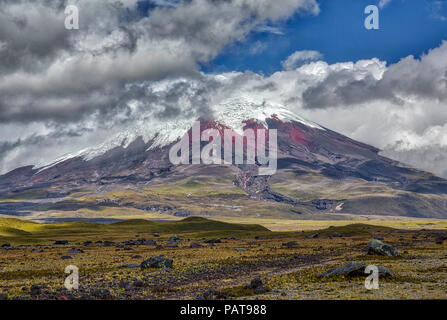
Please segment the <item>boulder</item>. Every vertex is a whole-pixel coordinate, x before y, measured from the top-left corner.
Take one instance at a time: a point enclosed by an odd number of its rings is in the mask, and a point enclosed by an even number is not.
[[[294,248],[298,247],[298,243],[295,241],[291,241],[289,242],[281,244],[287,248]]]
[[[318,235],[320,234],[317,233],[313,234],[306,236],[306,238],[313,239],[313,238],[317,238],[320,236]]]
[[[267,292],[267,290],[263,284],[262,279],[258,277],[253,279],[252,279],[250,283],[244,287],[248,289],[253,289],[255,294],[262,294],[266,292]]]
[[[155,256],[157,257],[152,257],[146,260],[141,263],[141,267],[142,269],[151,268],[172,268],[173,264],[173,260],[159,256]]]
[[[338,267],[332,268],[325,272],[320,275],[322,277],[340,276],[353,277],[358,276],[362,276],[365,274],[364,271],[366,267],[366,265],[362,263],[357,262],[353,261],[355,262],[349,262],[343,265]]]
[[[382,240],[381,241],[385,239],[383,238],[385,237],[378,235],[374,237],[374,239],[378,240]]]
[[[38,285],[32,285],[30,288],[30,294],[33,295],[39,295],[41,292],[41,287]]]
[[[124,264],[126,265],[122,265],[117,268],[137,268],[141,266],[140,264]]]
[[[196,298],[198,300],[213,300],[222,299],[226,299],[228,298],[227,294],[221,291],[213,290],[208,290],[201,295]]]
[[[332,237],[342,237],[342,234],[338,233],[339,232],[335,232],[330,235]]]
[[[81,249],[71,248],[73,249],[68,250],[68,253],[72,254],[81,253],[85,252]]]
[[[7,248],[11,247],[11,244],[9,243],[4,243],[0,246],[3,248]]]
[[[68,241],[66,240],[56,240],[55,242],[54,240],[54,245],[67,245],[68,243]]]
[[[43,251],[43,249],[32,249],[31,252],[34,253],[42,253]]]
[[[195,242],[194,242],[190,244],[190,248],[201,248],[204,246],[199,243]]]
[[[320,277],[328,277],[337,276],[354,277],[360,276],[362,277],[366,275],[365,271],[366,265],[360,262],[352,261],[353,262],[348,262],[338,267],[332,268],[321,274]],[[377,266],[379,273],[379,277],[389,278],[393,278],[394,274],[387,268],[383,266]]]
[[[72,257],[70,256],[62,256],[61,259],[63,260],[72,259]]]
[[[170,243],[176,243],[181,241],[181,239],[176,235],[174,235],[170,237],[169,240]]]
[[[383,266],[378,266],[379,274],[380,277],[391,278],[393,278],[395,275],[387,268]]]
[[[388,244],[376,239],[370,241],[366,248],[367,252],[367,254],[374,255],[374,254],[378,255],[387,256],[398,256],[398,250],[394,247],[392,245]]]
[[[206,243],[221,243],[221,239],[217,238],[215,239],[210,239],[203,241]]]

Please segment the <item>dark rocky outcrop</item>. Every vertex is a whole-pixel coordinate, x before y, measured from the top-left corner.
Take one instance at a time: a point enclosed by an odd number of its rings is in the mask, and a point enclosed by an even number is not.
[[[220,243],[222,242],[221,239],[217,238],[213,239],[209,239],[204,241],[206,243]]]
[[[54,240],[54,245],[68,245],[69,242],[66,240],[56,240],[55,242]]]
[[[264,285],[261,279],[262,278],[257,277],[257,278],[252,279],[250,283],[244,287],[247,289],[253,289],[255,294],[262,294],[266,292],[267,292],[267,290]]]
[[[173,260],[159,256],[155,256],[157,257],[152,257],[146,260],[141,263],[141,267],[142,269],[151,268],[172,268],[173,264]]]
[[[282,245],[287,248],[294,248],[298,247],[298,243],[295,241],[292,241],[284,243]]]
[[[376,239],[372,239],[368,244],[366,248],[367,254],[372,255],[393,256],[398,256],[398,250],[394,247],[392,245],[388,244]]]
[[[195,242],[194,242],[190,244],[190,248],[201,248],[204,246],[199,243]]]
[[[321,274],[320,277],[327,277],[338,276],[353,277],[364,276],[366,275],[365,270],[367,266],[361,262],[351,261],[353,262],[348,262],[338,267],[332,268]],[[394,277],[394,275],[390,270],[383,266],[377,266],[379,273],[379,277],[383,277],[390,278]]]

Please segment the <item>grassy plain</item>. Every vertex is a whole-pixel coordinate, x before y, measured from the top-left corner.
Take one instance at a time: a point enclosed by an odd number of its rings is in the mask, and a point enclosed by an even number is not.
[[[140,219],[105,225],[80,222],[45,225],[17,219],[0,219],[0,244],[9,243],[11,247],[0,248],[0,293],[6,293],[9,299],[195,299],[211,291],[220,298],[239,299],[429,299],[447,298],[447,243],[435,243],[445,225],[444,221],[403,220],[359,221],[291,221],[299,226],[299,231],[271,231],[260,225],[246,223],[256,221],[252,219],[239,220],[240,224],[191,217],[183,220],[155,222]],[[367,291],[364,286],[365,277],[347,278],[340,277],[324,279],[317,275],[331,267],[338,266],[349,261],[359,261],[365,264],[382,265],[390,269],[397,277],[390,279],[380,279],[380,289]],[[373,236],[383,236],[386,242],[398,248],[400,255],[396,257],[385,257],[366,254],[364,248]],[[80,286],[78,290],[69,291],[64,288],[65,268],[68,264],[78,266],[80,275]],[[139,265],[143,260],[161,255],[174,261],[172,269],[140,269]],[[256,277],[260,277],[268,291],[259,295],[244,286]],[[132,242],[141,238],[155,240],[158,245],[136,244]],[[168,240],[174,233],[182,239],[177,245],[170,244]],[[289,248],[282,244],[295,240],[299,245]],[[54,240],[68,240],[68,245],[54,245]],[[213,246],[203,241],[220,237]],[[103,241],[113,241],[113,245],[105,246]],[[272,222],[258,221],[266,226]],[[340,233],[342,237],[333,237],[334,233]],[[318,237],[308,237],[317,232]],[[73,248],[81,251],[73,254]],[[86,246],[85,241],[92,241]]]

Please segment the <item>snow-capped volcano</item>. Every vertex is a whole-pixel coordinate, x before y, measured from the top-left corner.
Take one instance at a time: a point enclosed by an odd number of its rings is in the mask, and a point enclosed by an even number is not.
[[[134,126],[116,134],[100,145],[84,149],[72,154],[67,154],[57,159],[49,164],[42,165],[38,168],[39,172],[49,168],[68,159],[79,157],[87,161],[91,160],[102,155],[115,148],[121,147],[126,148],[137,139],[141,138],[145,144],[149,144],[147,151],[165,147],[178,140],[185,135],[192,126],[195,121],[200,120],[196,117],[191,117],[187,118],[176,118],[160,121],[150,121],[141,120],[134,124]],[[297,122],[312,128],[316,128],[322,130],[326,130],[314,122],[305,119],[293,113],[283,106],[271,103],[257,103],[251,98],[247,98],[229,99],[212,107],[213,117],[214,121],[241,135],[246,121],[254,121],[268,129],[267,119],[274,117],[284,122]]]
[[[201,118],[194,116],[164,121],[138,121],[131,127],[114,135],[102,144],[65,156],[46,166],[35,167],[31,166],[19,168],[0,177],[0,195],[36,189],[49,189],[67,193],[84,187],[91,190],[101,190],[105,185],[107,190],[111,190],[163,182],[198,175],[213,180],[220,175],[234,175],[234,184],[242,189],[253,199],[286,203],[292,207],[303,206],[321,210],[328,210],[335,207],[357,213],[372,213],[378,201],[383,201],[380,214],[416,215],[442,217],[446,207],[447,182],[428,173],[408,168],[394,161],[381,156],[376,148],[353,140],[294,114],[282,106],[249,98],[223,100],[211,108],[211,114]],[[252,167],[226,163],[211,169],[204,164],[189,169],[188,165],[175,166],[169,159],[169,150],[186,134],[190,134],[191,127],[197,119],[202,121],[203,128],[231,129],[237,135],[247,128],[277,130],[277,172],[272,176],[257,176]],[[303,187],[312,180],[311,188],[317,188],[309,195],[328,194],[322,199],[318,197],[304,203],[299,197],[287,196],[271,190],[270,186],[272,182],[282,185],[280,190],[293,188],[292,194],[300,194]],[[371,201],[372,190],[383,193],[382,199]],[[390,194],[395,194],[396,200],[390,201]],[[431,203],[427,203],[425,194],[429,194]],[[333,193],[334,188],[340,192]]]

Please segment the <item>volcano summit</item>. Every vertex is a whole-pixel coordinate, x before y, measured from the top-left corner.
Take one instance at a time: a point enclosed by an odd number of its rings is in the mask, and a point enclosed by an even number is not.
[[[382,156],[377,148],[356,141],[295,115],[283,107],[266,103],[260,104],[243,100],[232,100],[220,105],[211,119],[201,119],[200,134],[210,130],[217,133],[232,132],[232,141],[243,141],[243,159],[253,159],[252,162],[239,163],[225,154],[226,142],[210,144],[219,161],[200,162],[190,154],[185,164],[173,164],[169,157],[170,150],[185,137],[191,137],[196,118],[167,121],[151,126],[139,125],[118,134],[98,147],[89,148],[61,158],[48,165],[39,167],[31,166],[22,167],[0,176],[0,213],[8,215],[51,217],[87,217],[111,208],[123,216],[126,209],[134,215],[155,214],[181,216],[195,215],[212,216],[267,216],[275,218],[303,216],[348,214],[359,215],[387,215],[441,218],[447,218],[447,181],[429,173],[414,169]],[[258,173],[259,167],[265,163],[259,153],[260,145],[273,154],[273,144],[259,140],[260,134],[276,133],[277,170],[273,174],[263,175]],[[253,130],[255,139],[243,135],[246,130]],[[232,142],[230,149],[236,148]]]

